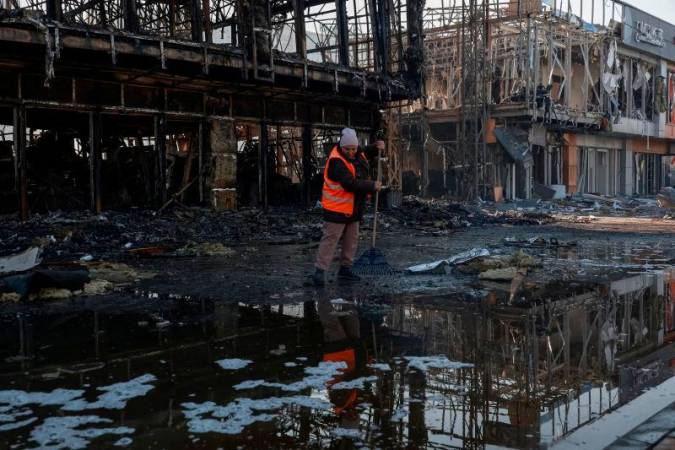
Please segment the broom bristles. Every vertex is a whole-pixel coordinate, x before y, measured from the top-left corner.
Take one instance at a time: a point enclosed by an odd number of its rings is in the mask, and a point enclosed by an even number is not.
[[[370,249],[363,253],[359,259],[354,264],[352,268],[353,272],[360,275],[392,275],[398,272],[387,262],[387,261],[385,256],[382,251],[375,247],[371,247]]]

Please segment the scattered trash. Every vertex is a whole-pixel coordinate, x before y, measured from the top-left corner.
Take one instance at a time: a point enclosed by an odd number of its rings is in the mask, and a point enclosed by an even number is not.
[[[482,248],[475,248],[452,256],[447,259],[437,261],[430,263],[422,264],[409,267],[405,270],[409,273],[413,274],[436,273],[445,266],[462,264],[480,257],[489,256],[490,254],[489,250]]]
[[[505,267],[507,268],[492,269],[479,273],[479,279],[483,280],[504,281],[511,281],[515,277],[518,272],[518,267]]]
[[[93,280],[86,284],[85,284],[82,291],[84,295],[99,295],[103,294],[112,290],[114,286],[113,283],[107,280]]]
[[[127,264],[114,262],[109,262],[95,262],[86,264],[92,279],[101,279],[109,281],[114,284],[123,285],[139,280],[152,278],[156,276],[156,273],[133,268]]]
[[[670,186],[662,188],[657,196],[657,204],[662,208],[675,209],[675,188]]]
[[[35,299],[46,300],[58,300],[65,299],[69,298],[73,296],[73,292],[71,290],[63,288],[43,288],[35,295]]]
[[[214,243],[208,242],[203,243],[190,243],[175,251],[176,256],[231,256],[235,254],[235,251],[218,242]]]
[[[17,302],[21,300],[21,296],[17,293],[13,292],[6,292],[0,294],[0,302]]]
[[[578,244],[574,241],[563,242],[554,237],[547,239],[540,236],[535,236],[528,239],[512,237],[507,237],[503,239],[504,244],[509,246],[532,247],[572,247]]]
[[[25,298],[31,294],[35,294],[49,288],[65,289],[71,291],[82,290],[85,284],[90,282],[89,271],[80,269],[76,270],[48,270],[38,270],[28,273],[9,276],[2,279],[3,290],[7,292],[14,292]],[[60,295],[64,298],[62,292]],[[53,296],[48,298],[54,298]]]
[[[32,269],[41,263],[40,255],[41,249],[38,247],[32,247],[22,252],[11,256],[0,257],[0,274],[23,272]]]

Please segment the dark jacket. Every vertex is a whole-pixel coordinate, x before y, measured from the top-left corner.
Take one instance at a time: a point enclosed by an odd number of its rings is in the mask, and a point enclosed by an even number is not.
[[[356,175],[354,178],[342,160],[335,159],[329,160],[328,171],[328,177],[332,180],[341,184],[344,189],[349,192],[353,192],[355,196],[354,203],[354,210],[352,216],[348,216],[337,212],[324,210],[324,219],[329,222],[338,223],[349,223],[361,220],[364,211],[367,194],[375,191],[375,182],[370,180],[370,168],[369,163],[362,158],[358,153],[362,153],[369,160],[373,158],[377,153],[376,147],[372,146],[368,146],[364,148],[359,148],[355,159],[351,161],[354,165],[356,170]],[[347,157],[343,152],[343,156],[347,159]]]

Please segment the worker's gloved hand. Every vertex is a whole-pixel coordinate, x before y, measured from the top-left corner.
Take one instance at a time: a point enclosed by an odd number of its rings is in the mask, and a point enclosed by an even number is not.
[[[380,181],[375,181],[374,187],[375,191],[377,191],[381,190],[382,186],[382,182]]]
[[[380,153],[384,152],[385,148],[385,142],[382,140],[376,140],[375,142],[375,146]]]

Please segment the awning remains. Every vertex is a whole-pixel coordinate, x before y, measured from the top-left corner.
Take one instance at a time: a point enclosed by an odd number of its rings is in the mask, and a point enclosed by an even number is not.
[[[494,131],[495,135],[500,143],[514,162],[521,162],[526,165],[533,162],[532,156],[529,150],[528,136],[528,132],[515,128],[496,128]]]

